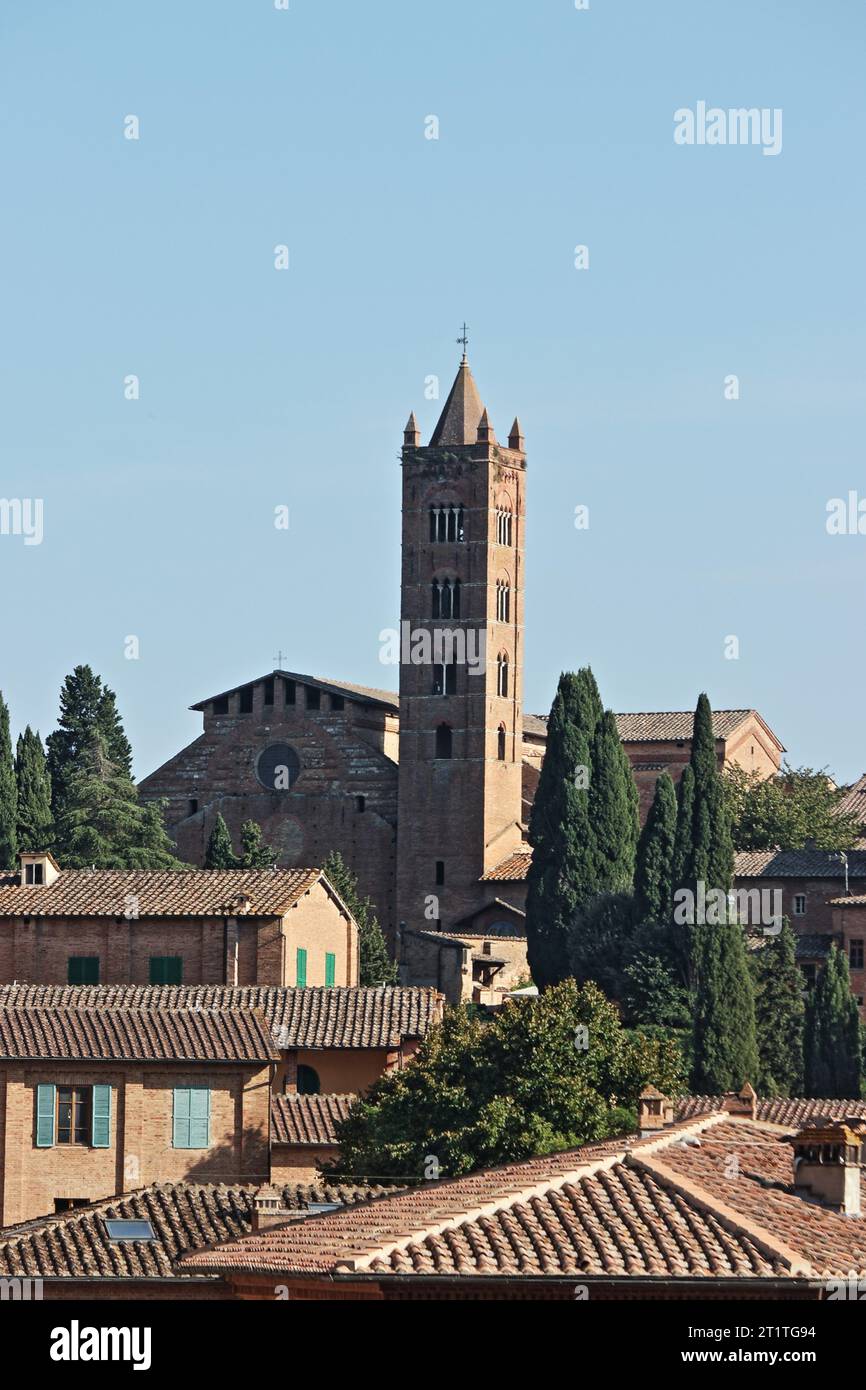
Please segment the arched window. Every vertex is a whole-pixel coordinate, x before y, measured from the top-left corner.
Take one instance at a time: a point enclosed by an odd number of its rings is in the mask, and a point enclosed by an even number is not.
[[[496,586],[496,616],[498,621],[506,622],[510,621],[510,583],[506,580],[498,580]]]
[[[461,584],[459,578],[452,580],[446,578],[442,580],[434,580],[432,587],[433,600],[432,605],[432,617],[437,618],[460,618],[460,598]]]
[[[506,757],[506,729],[504,724],[500,724],[497,735],[497,756],[498,760],[504,761]]]
[[[453,737],[451,726],[441,722],[436,728],[435,741],[435,757],[438,759],[449,759],[452,757]]]
[[[437,618],[441,616],[441,593],[438,580],[434,579],[431,586],[432,596],[432,600],[431,609],[433,618]]]
[[[451,695],[457,692],[457,665],[456,656],[452,656],[451,660],[447,662],[438,662],[433,667],[433,695]]]
[[[311,1067],[305,1064],[299,1064],[297,1070],[297,1094],[319,1094],[321,1088],[318,1073]]]
[[[496,511],[496,538],[499,545],[512,546],[512,511],[506,506],[499,506]]]
[[[429,538],[432,543],[453,542],[463,542],[465,538],[464,515],[464,509],[461,504],[435,504],[429,508]]]
[[[503,698],[508,695],[508,656],[501,652],[497,658],[497,694]]]

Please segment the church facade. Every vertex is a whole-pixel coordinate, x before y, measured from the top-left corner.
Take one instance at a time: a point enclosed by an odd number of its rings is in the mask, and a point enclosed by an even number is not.
[[[392,944],[399,946],[406,982],[444,985],[443,972],[462,978],[461,996],[483,999],[513,984],[525,966],[523,911],[529,855],[524,836],[546,741],[546,718],[522,711],[527,457],[520,423],[516,418],[503,445],[497,440],[465,356],[428,445],[422,445],[414,412],[405,427],[402,454],[402,547],[399,693],[279,669],[194,704],[203,717],[202,735],[142,782],[142,797],[165,799],[167,826],[184,861],[201,864],[217,813],[223,814],[237,845],[242,820],[253,818],[285,866],[320,864],[331,850],[339,850],[372,900]],[[691,712],[617,715],[645,812],[658,774],[665,767],[678,779],[690,752]],[[783,747],[755,710],[717,711],[714,726],[720,766],[731,760],[768,775],[779,768]]]

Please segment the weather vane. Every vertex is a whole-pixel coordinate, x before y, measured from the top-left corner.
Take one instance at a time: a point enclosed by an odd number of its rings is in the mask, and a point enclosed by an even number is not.
[[[465,360],[467,355],[468,337],[468,328],[465,321],[462,327],[462,336],[456,340],[458,343],[463,345],[463,356]]]

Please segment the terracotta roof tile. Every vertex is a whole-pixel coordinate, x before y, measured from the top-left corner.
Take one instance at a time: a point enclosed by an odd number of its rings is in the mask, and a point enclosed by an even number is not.
[[[350,1108],[358,1097],[353,1094],[323,1094],[307,1095],[294,1094],[271,1097],[271,1144],[316,1145],[337,1144],[336,1126],[347,1118]]]
[[[49,885],[20,885],[16,875],[0,878],[0,916],[91,916],[123,918],[129,910],[129,898],[135,898],[138,917],[161,916],[283,916],[323,875],[319,868],[298,869],[138,871],[114,870],[65,870]]]
[[[815,878],[844,879],[844,867],[837,856],[827,850],[771,850],[741,851],[735,855],[735,878],[763,877],[768,878]],[[866,877],[866,851],[848,850],[848,877],[859,878]]]
[[[819,1119],[838,1119],[850,1115],[860,1115],[866,1118],[866,1100],[798,1098],[758,1098],[756,1119],[762,1122],[796,1128]],[[675,1117],[678,1122],[689,1120],[701,1115],[721,1111],[723,1103],[723,1096],[685,1096],[676,1102]]]
[[[480,881],[521,881],[527,878],[532,857],[532,849],[528,847],[524,849],[516,850],[482,876]]]
[[[375,704],[384,706],[395,712],[399,711],[399,696],[395,692],[379,688],[367,687],[359,684],[279,669],[229,688],[198,702],[190,707],[194,711],[203,711],[214,701],[236,693],[240,690],[262,682],[275,676],[335,693],[363,704]]]
[[[0,1007],[0,1060],[151,1061],[263,1062],[280,1059],[263,1016],[258,1010],[159,1009]]]
[[[260,1009],[278,1046],[284,1049],[309,1048],[397,1048],[405,1041],[424,1037],[443,1012],[443,996],[433,988],[401,986],[358,987],[198,986],[61,986],[20,984],[0,986],[0,1008],[21,1007],[57,1008],[107,1006],[117,1009],[172,1009],[237,1010]]]

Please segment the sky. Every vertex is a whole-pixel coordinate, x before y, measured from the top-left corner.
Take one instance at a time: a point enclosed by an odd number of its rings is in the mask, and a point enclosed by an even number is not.
[[[851,0],[593,0],[579,11],[572,0],[288,0],[148,0],[148,4],[5,0],[0,15],[0,498],[42,503],[41,542],[8,519],[0,540],[0,592],[4,614],[0,680],[14,728],[52,729],[63,676],[88,662],[114,690],[143,777],[201,731],[190,704],[282,665],[296,671],[395,689],[397,668],[380,663],[380,632],[399,621],[400,443],[411,408],[427,441],[458,365],[460,324],[467,322],[472,370],[500,440],[518,412],[528,449],[525,709],[547,711],[561,670],[591,664],[606,704],[620,711],[691,708],[704,689],[715,707],[757,707],[790,757],[848,782],[866,770],[863,727],[865,534],[857,534],[856,501],[866,498],[864,458],[864,179],[866,7]],[[675,112],[707,108],[781,111],[781,146],[675,142]],[[853,534],[828,534],[828,502],[855,493]],[[588,507],[589,527],[575,527],[575,507]]]

